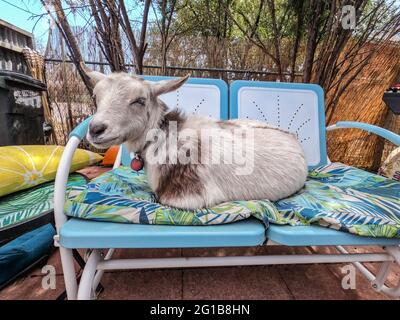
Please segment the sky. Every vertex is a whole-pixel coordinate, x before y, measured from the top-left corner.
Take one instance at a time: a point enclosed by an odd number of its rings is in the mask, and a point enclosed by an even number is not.
[[[43,7],[40,0],[0,0],[0,18],[22,29],[34,34],[36,42],[43,46],[45,46],[48,34],[48,30],[50,21],[47,15],[39,19],[38,17],[32,18],[35,15],[40,15],[46,12]],[[84,21],[75,21],[74,25],[83,25]]]

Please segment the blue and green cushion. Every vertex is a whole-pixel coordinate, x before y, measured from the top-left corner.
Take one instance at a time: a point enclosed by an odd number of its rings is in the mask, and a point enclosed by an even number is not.
[[[137,173],[126,167],[117,168],[100,176],[83,186],[75,186],[70,189],[65,206],[66,214],[73,217],[91,220],[140,224],[207,225],[224,224],[246,219],[252,216],[262,221],[267,228],[270,223],[283,225],[304,226],[315,224],[359,235],[374,237],[400,238],[400,183],[377,175],[338,163],[334,163],[310,171],[305,187],[293,196],[273,203],[267,200],[235,201],[224,203],[210,208],[191,211],[167,207],[155,202],[155,197],[147,182],[146,175],[142,172]]]
[[[272,203],[266,200],[260,201],[236,201],[224,203],[213,207],[194,211],[184,210],[163,206],[155,201],[155,196],[147,182],[147,178],[143,171],[135,172],[129,167],[119,167],[96,178],[86,185],[73,187],[68,194],[65,206],[65,213],[70,216],[92,220],[142,224],[198,225],[204,225],[225,224],[245,219],[253,215],[266,223],[270,220],[279,220],[279,214]]]
[[[296,194],[290,197],[274,203],[281,216],[284,220],[289,220],[291,225],[306,225],[315,224],[363,236],[375,237],[400,238],[400,183],[390,179],[339,163],[333,163],[326,166],[320,167],[310,171],[305,187]]]
[[[41,215],[53,210],[54,181],[36,186],[32,188],[13,193],[6,196],[0,197],[0,231],[5,228],[9,228],[17,224],[23,223],[33,219]],[[75,173],[70,175],[67,185],[68,190],[73,186],[84,185],[87,181],[84,176]]]

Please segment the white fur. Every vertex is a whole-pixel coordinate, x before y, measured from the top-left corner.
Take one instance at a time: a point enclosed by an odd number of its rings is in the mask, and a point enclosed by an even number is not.
[[[234,159],[239,158],[242,153],[237,150],[243,131],[254,136],[253,142],[244,144],[245,164],[233,163],[212,163],[191,164],[189,171],[199,178],[196,182],[185,180],[187,176],[176,177],[183,185],[179,192],[165,192],[159,194],[159,201],[163,204],[179,208],[192,209],[208,207],[227,201],[238,200],[268,199],[273,201],[290,196],[303,187],[307,174],[307,165],[302,148],[294,135],[269,126],[261,122],[249,120],[232,120],[223,122],[207,118],[189,117],[180,124],[178,136],[178,146],[185,144],[193,147],[194,151],[199,141],[201,145],[201,156],[211,154],[211,161],[217,156],[209,149],[216,148],[218,154],[231,154]],[[146,145],[146,136],[152,129],[159,128],[167,112],[165,106],[156,96],[174,90],[184,83],[186,79],[164,81],[154,84],[123,74],[114,74],[107,76],[100,76],[97,72],[93,78],[97,82],[94,90],[99,111],[93,117],[92,123],[104,123],[109,125],[102,135],[94,137],[89,131],[86,138],[97,147],[104,147],[125,142],[130,151],[141,152]],[[162,186],[166,172],[174,172],[161,165],[150,163],[147,153],[141,155],[146,163],[145,167],[149,183],[154,192],[158,192]],[[224,143],[207,145],[201,136],[204,131],[214,132]],[[179,134],[188,129],[197,134],[188,140],[183,139]],[[129,103],[142,96],[146,101],[145,106]],[[167,140],[162,140],[157,142],[168,150]]]

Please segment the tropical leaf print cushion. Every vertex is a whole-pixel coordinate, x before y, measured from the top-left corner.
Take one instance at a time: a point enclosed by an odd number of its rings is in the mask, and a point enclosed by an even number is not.
[[[17,191],[27,189],[45,182],[52,181],[55,177],[57,168],[64,149],[64,147],[52,145],[45,146],[43,145],[29,145],[25,146],[10,146],[0,147],[0,196],[6,195]],[[102,158],[100,155],[86,150],[77,149],[73,158],[70,172],[78,170],[95,163],[99,162]]]
[[[396,237],[400,238],[400,183],[396,181],[355,168],[339,163],[332,164],[318,168],[310,172],[305,187],[296,194],[290,197],[274,203],[282,218],[287,219],[300,225],[318,224],[323,226],[364,236],[392,238]]]
[[[248,218],[252,216],[264,222],[267,228],[268,223],[299,225],[316,224],[364,236],[383,237],[400,237],[400,183],[386,178],[338,163],[335,163],[310,171],[305,187],[293,196],[273,203],[267,200],[241,201],[228,202],[210,208],[193,211],[187,211],[163,206],[155,202],[155,198],[147,182],[144,172],[137,173],[126,167],[120,167],[104,174],[84,186],[73,187],[69,193],[65,208],[67,215],[85,219],[130,223],[186,225],[205,225],[229,223]]]
[[[271,219],[279,220],[278,213],[272,203],[266,200],[262,201],[237,201],[224,203],[214,207],[195,211],[183,210],[164,206],[156,202],[155,196],[147,182],[147,178],[143,171],[138,173],[127,167],[119,167],[96,178],[85,186],[71,188],[65,206],[66,215],[93,220],[143,224],[201,225],[222,224],[242,220],[254,215],[266,223]]]
[[[27,190],[20,191],[0,198],[0,229],[7,228],[17,224],[25,222],[53,210],[54,182],[48,182]],[[67,187],[68,189],[74,186],[86,184],[86,180],[81,174],[71,174],[68,180]]]

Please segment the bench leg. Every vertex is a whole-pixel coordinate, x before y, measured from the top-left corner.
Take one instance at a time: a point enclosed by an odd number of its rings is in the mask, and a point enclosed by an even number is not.
[[[97,290],[100,294],[103,288],[100,282],[102,277],[104,273],[104,270],[98,270],[94,278],[93,285],[93,290]],[[115,249],[109,249],[105,255],[104,258],[104,260],[110,260],[115,251]],[[99,287],[101,291],[100,292],[99,291]]]
[[[88,259],[82,274],[77,295],[77,300],[90,300],[93,296],[93,292],[94,282],[98,264],[102,259],[100,250],[93,250]]]
[[[61,259],[63,272],[67,296],[68,300],[76,300],[77,296],[77,281],[75,271],[73,255],[72,250],[61,247],[60,248],[59,247]]]
[[[79,283],[81,276],[82,271],[84,268],[86,263],[84,259],[82,257],[77,249],[72,249],[73,256],[75,261],[77,262],[80,267],[80,271],[77,273],[76,278],[78,283]],[[104,288],[100,282],[101,278],[101,275],[98,279],[97,283],[95,279],[96,286],[95,284],[96,289],[95,292],[96,296],[99,296],[104,290]],[[66,300],[67,298],[67,294],[65,289],[56,299],[57,300]]]
[[[380,290],[385,293],[391,296],[399,298],[400,296],[400,279],[398,279],[398,282],[396,286],[390,288],[385,285],[384,284],[385,281],[389,272],[389,270],[383,270],[382,273],[386,273],[386,277],[382,277],[381,283],[382,283]],[[394,262],[392,263],[396,263],[399,267],[400,265],[400,246],[390,246],[385,248],[386,251],[394,258]],[[383,265],[382,268],[384,267]]]

